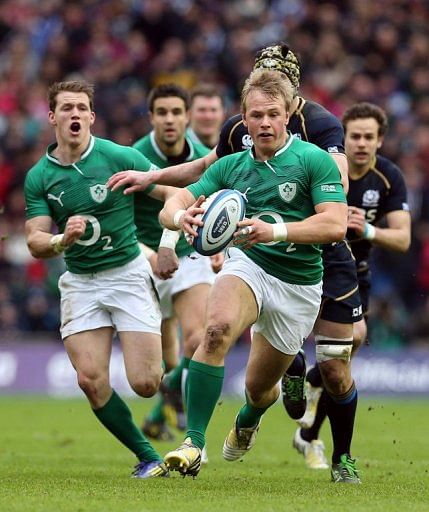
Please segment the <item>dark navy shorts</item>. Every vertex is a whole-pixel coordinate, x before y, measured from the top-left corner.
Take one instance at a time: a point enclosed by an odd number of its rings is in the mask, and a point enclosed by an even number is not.
[[[349,246],[345,241],[333,244],[326,244],[322,245],[322,254],[324,270],[323,281],[323,290],[320,317],[325,320],[345,324],[356,322],[362,320],[362,305],[359,290],[359,285],[357,276],[356,263]]]
[[[357,264],[357,274],[359,286],[359,292],[362,304],[363,315],[367,315],[369,307],[369,300],[371,285],[371,272],[367,261],[362,261]]]

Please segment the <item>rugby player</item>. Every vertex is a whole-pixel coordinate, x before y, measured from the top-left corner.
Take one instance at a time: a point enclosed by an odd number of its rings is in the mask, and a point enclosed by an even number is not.
[[[37,258],[49,258],[64,254],[67,270],[59,279],[61,298],[61,335],[69,358],[76,371],[78,383],[85,394],[94,413],[103,426],[136,455],[139,461],[132,475],[139,478],[166,476],[167,471],[159,455],[134,423],[128,406],[110,386],[109,369],[113,334],[117,331],[122,347],[127,377],[131,387],[139,396],[150,397],[157,392],[162,376],[160,324],[161,316],[148,261],[140,251],[135,233],[132,197],[110,191],[105,184],[114,173],[122,169],[138,169],[142,171],[153,168],[151,162],[136,150],[94,137],[90,132],[96,118],[93,109],[93,87],[85,82],[72,81],[54,83],[49,89],[49,121],[55,131],[56,142],[48,146],[46,153],[28,172],[25,182],[27,244],[32,255]],[[146,192],[155,198],[165,201],[167,190],[158,186]],[[52,223],[56,224],[60,233],[52,234]]]
[[[216,280],[209,298],[204,335],[189,365],[187,400],[188,431],[182,446],[163,457],[167,467],[186,475],[196,476],[200,469],[201,451],[205,444],[205,432],[221,392],[224,372],[224,359],[230,347],[246,328],[253,325],[252,340],[246,374],[246,403],[239,412],[223,446],[223,457],[229,461],[239,460],[253,446],[263,414],[279,397],[279,380],[293,360],[316,320],[321,300],[323,267],[320,249],[315,244],[334,242],[342,239],[345,234],[347,218],[347,205],[337,166],[329,154],[316,146],[299,140],[286,131],[293,94],[293,87],[289,80],[276,71],[256,69],[247,80],[242,93],[242,114],[254,144],[251,149],[222,158],[208,169],[198,182],[179,192],[166,202],[159,219],[169,229],[180,228],[192,236],[197,236],[193,226],[203,224],[196,216],[202,212],[200,206],[203,199],[218,190],[232,188],[246,195],[246,219],[238,224],[240,228],[235,234],[238,247],[228,249],[226,262]],[[262,221],[269,216],[273,222]]]
[[[349,184],[348,201],[349,209],[347,238],[350,243],[356,262],[360,296],[362,301],[364,318],[353,325],[353,355],[367,338],[367,328],[366,319],[368,312],[371,283],[371,274],[369,260],[373,246],[378,246],[388,250],[404,252],[409,249],[411,238],[411,222],[404,179],[400,169],[391,161],[376,152],[381,148],[388,125],[386,113],[379,107],[371,103],[363,102],[352,106],[345,112],[342,120],[345,132],[345,149],[348,162]],[[305,455],[306,443],[319,443],[319,432],[326,415],[326,393],[323,389],[318,364],[307,373],[307,380],[309,388],[309,397],[306,414],[299,421],[301,428],[295,433],[294,446]],[[386,223],[385,227],[377,225],[383,218]]]

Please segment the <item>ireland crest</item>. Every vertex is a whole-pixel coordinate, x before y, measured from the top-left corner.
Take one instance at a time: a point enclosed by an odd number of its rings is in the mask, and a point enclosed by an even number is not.
[[[98,203],[101,203],[106,199],[107,195],[107,190],[106,185],[98,184],[95,185],[91,187],[90,188],[90,192],[92,199]]]
[[[278,186],[280,197],[286,202],[290,202],[295,197],[297,186],[296,188],[296,183],[287,182]]]

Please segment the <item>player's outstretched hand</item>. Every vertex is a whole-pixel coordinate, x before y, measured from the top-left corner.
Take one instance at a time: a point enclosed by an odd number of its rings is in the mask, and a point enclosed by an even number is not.
[[[273,229],[271,224],[258,219],[244,219],[237,223],[237,230],[234,234],[233,246],[238,246],[242,249],[248,249],[258,243],[267,243],[273,241]]]
[[[175,251],[169,248],[163,247],[158,247],[157,270],[156,275],[164,280],[171,278],[175,272],[178,268],[179,261]]]
[[[354,206],[348,206],[348,214],[347,229],[353,229],[358,237],[362,237],[365,230],[365,226],[366,222],[365,216],[362,210]]]
[[[68,218],[64,232],[64,236],[62,241],[62,245],[69,247],[82,237],[85,232],[86,228],[86,224],[87,220],[82,216],[76,215]]]
[[[121,171],[116,173],[110,177],[106,184],[107,188],[109,188],[113,191],[115,191],[121,187],[125,187],[123,193],[126,195],[144,190],[155,181],[157,171],[153,171],[143,172],[131,170]]]
[[[200,196],[193,205],[190,206],[181,217],[179,220],[181,229],[186,233],[192,237],[197,237],[198,235],[193,226],[203,226],[204,224],[202,220],[198,216],[204,213],[205,209],[200,207],[206,198],[204,196]],[[187,237],[188,242],[190,237]]]

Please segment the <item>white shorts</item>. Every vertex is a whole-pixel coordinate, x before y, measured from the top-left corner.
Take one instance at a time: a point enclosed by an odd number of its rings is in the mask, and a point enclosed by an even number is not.
[[[227,252],[229,258],[225,260],[223,268],[217,276],[233,275],[242,279],[253,291],[258,307],[259,313],[257,322],[252,326],[252,331],[263,335],[273,347],[283,353],[290,355],[296,354],[312,330],[317,317],[321,301],[322,291],[322,282],[315,285],[299,285],[287,283],[267,273],[240,250],[231,247]]]
[[[179,257],[179,265],[178,269],[174,274],[172,278],[165,280],[154,278],[160,299],[161,310],[163,320],[174,317],[173,300],[174,295],[199,284],[213,284],[216,276],[212,269],[211,264],[210,257],[200,255],[194,252],[188,256]]]
[[[91,274],[77,274],[67,271],[59,278],[59,287],[61,294],[61,326],[60,330],[62,338],[84,331],[108,326],[115,328],[119,332],[123,331],[146,332],[160,334],[161,313],[149,263],[144,256],[140,255],[134,260],[123,266]]]

